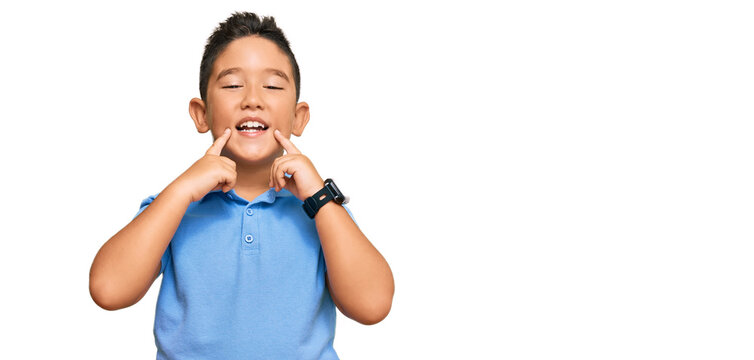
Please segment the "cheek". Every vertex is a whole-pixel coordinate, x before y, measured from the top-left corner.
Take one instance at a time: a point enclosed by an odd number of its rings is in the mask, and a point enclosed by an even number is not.
[[[216,102],[207,115],[218,121],[223,122],[227,120],[232,113],[232,108],[231,110],[227,104],[220,102]]]
[[[273,102],[267,102],[268,108],[276,119],[287,122],[291,120],[295,117],[295,109],[290,105],[288,101],[277,101]]]

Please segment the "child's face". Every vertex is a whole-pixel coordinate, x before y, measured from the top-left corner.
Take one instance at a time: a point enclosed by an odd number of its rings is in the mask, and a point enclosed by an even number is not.
[[[309,118],[307,103],[296,103],[296,91],[290,62],[285,54],[272,41],[256,36],[248,36],[232,41],[216,58],[208,83],[206,104],[199,108],[200,99],[192,99],[190,109],[198,130],[204,132],[211,130],[215,139],[222,134],[225,128],[231,128],[231,136],[224,148],[222,154],[238,162],[257,163],[269,162],[282,155],[283,151],[282,147],[274,137],[273,131],[278,128],[284,136],[289,137],[291,133],[300,136]],[[268,126],[267,130],[255,134],[243,132],[236,128],[250,118],[256,118]]]

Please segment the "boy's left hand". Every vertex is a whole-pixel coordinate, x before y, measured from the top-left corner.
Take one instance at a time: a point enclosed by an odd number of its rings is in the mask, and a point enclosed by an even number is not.
[[[275,186],[275,191],[279,191],[283,188],[288,190],[301,201],[313,195],[324,187],[324,181],[318,173],[309,158],[304,155],[294,146],[292,142],[276,129],[273,134],[275,138],[283,147],[286,150],[287,154],[277,158],[273,163],[270,174],[270,187]],[[285,177],[285,173],[291,174],[290,178]]]

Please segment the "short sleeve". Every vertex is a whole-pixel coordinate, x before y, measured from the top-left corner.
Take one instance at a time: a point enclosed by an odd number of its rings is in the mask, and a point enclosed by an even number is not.
[[[170,251],[172,246],[169,244],[162,256],[160,270],[160,274],[162,274],[167,265],[171,258]],[[134,219],[140,215],[148,206],[159,194],[155,194],[148,197],[143,200],[140,205],[140,208],[134,217]]]
[[[141,201],[140,208],[134,217],[134,219],[143,212],[150,203],[155,199],[158,194],[154,195],[152,195],[148,197]]]

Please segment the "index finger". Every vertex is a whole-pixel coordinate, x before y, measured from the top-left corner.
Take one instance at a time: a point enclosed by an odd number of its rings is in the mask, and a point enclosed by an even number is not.
[[[274,136],[283,147],[289,155],[290,154],[301,154],[300,150],[287,138],[278,130],[276,129],[274,132]]]
[[[230,128],[226,128],[223,134],[215,140],[211,147],[207,150],[206,154],[220,155],[221,151],[227,142],[229,138],[231,133]]]

